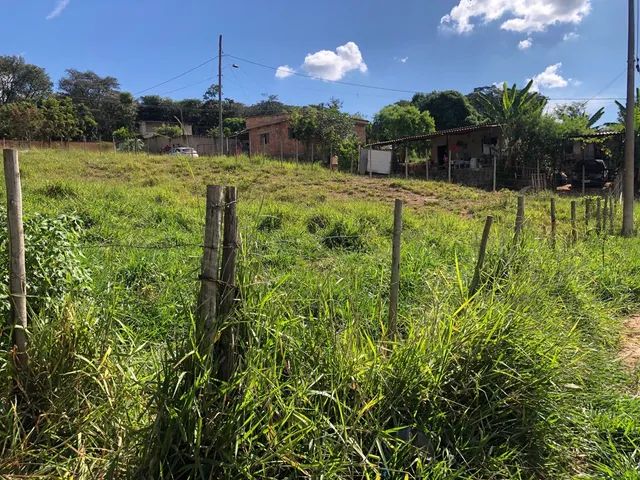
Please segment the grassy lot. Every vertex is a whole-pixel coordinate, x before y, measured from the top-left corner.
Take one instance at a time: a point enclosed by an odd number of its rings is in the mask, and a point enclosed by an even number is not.
[[[640,478],[640,407],[637,372],[627,372],[617,361],[622,319],[640,308],[640,240],[596,235],[581,222],[579,243],[569,245],[569,200],[558,199],[558,248],[549,245],[548,196],[528,196],[526,232],[521,246],[512,243],[516,196],[510,192],[490,193],[436,182],[358,177],[330,172],[322,168],[260,159],[196,159],[74,152],[33,151],[21,155],[29,269],[32,273],[32,373],[27,386],[30,406],[18,405],[6,394],[0,409],[0,476],[54,478]],[[238,185],[241,244],[238,309],[232,320],[239,333],[242,365],[230,383],[215,382],[193,352],[193,312],[198,287],[206,184]],[[399,322],[400,338],[392,344],[384,340],[390,272],[392,212],[395,197],[405,201]],[[485,216],[495,216],[481,292],[471,299],[467,296]],[[2,352],[0,379],[6,392],[11,392],[9,352]]]

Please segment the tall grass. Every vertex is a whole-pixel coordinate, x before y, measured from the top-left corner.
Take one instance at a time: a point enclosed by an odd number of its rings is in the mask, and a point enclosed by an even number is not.
[[[57,307],[34,315],[31,336],[33,370],[27,406],[18,403],[10,376],[9,352],[3,352],[0,375],[6,394],[0,410],[0,477],[27,475],[49,478],[429,478],[637,478],[640,432],[636,380],[621,368],[615,358],[622,318],[640,304],[640,241],[586,236],[573,248],[568,243],[568,202],[559,200],[559,237],[556,250],[548,242],[547,197],[528,197],[526,234],[522,246],[512,244],[514,197],[508,193],[490,194],[428,182],[397,180],[371,184],[311,167],[230,160],[198,160],[187,167],[164,159],[130,156],[70,157],[68,179],[57,180],[52,166],[61,156],[40,152],[24,156],[27,213],[75,213],[86,226],[78,241],[91,275],[91,292],[80,297],[71,292]],[[213,359],[198,356],[193,317],[203,217],[202,184],[211,182],[239,184],[241,238],[238,304],[231,321],[240,335],[241,362],[230,383],[216,381]],[[391,245],[391,203],[387,200],[404,192],[440,198],[440,204],[415,205],[405,211],[402,251],[399,338],[393,344],[385,340]],[[470,299],[468,293],[485,212],[496,216],[480,291]],[[88,180],[75,179],[71,168],[91,172]],[[346,201],[348,188],[368,188]],[[180,243],[183,248],[141,248]]]

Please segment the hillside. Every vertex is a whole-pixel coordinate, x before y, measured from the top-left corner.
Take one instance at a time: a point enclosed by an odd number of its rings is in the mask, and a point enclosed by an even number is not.
[[[586,227],[580,202],[579,243],[570,245],[569,199],[558,199],[558,236],[555,250],[550,242],[549,195],[528,196],[524,239],[512,242],[517,195],[511,192],[490,193],[436,182],[358,177],[311,166],[261,159],[194,159],[44,150],[21,154],[29,271],[35,272],[32,305],[32,371],[28,409],[3,400],[0,420],[0,476],[54,478],[418,478],[637,478],[640,432],[637,374],[621,365],[617,357],[624,318],[640,308],[640,240],[596,234],[594,218]],[[231,322],[239,330],[240,367],[229,383],[215,382],[193,350],[193,325],[202,247],[205,185],[238,185],[240,242],[238,303]],[[398,340],[391,342],[385,337],[388,305],[393,199],[404,200]],[[486,215],[495,216],[480,292],[471,299],[468,293]],[[0,378],[7,392],[11,387],[8,351],[0,359]]]

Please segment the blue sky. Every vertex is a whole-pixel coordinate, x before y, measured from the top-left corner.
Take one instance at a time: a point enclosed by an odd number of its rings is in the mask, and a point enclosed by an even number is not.
[[[224,34],[224,53],[281,69],[278,79],[275,71],[229,57],[224,57],[224,95],[249,104],[261,100],[266,94],[277,94],[283,102],[295,104],[316,103],[334,97],[341,99],[346,110],[370,118],[383,106],[404,98],[411,98],[411,94],[336,84],[333,80],[413,91],[456,89],[466,93],[479,86],[505,81],[521,83],[536,77],[539,90],[553,99],[596,98],[587,104],[590,110],[606,105],[608,121],[615,118],[616,111],[612,101],[599,98],[625,96],[626,32],[626,0],[363,0],[326,0],[320,2],[281,0],[206,1],[202,0],[0,0],[0,8],[4,13],[3,32],[0,41],[0,54],[21,54],[29,62],[44,66],[56,83],[68,67],[118,77],[122,88],[137,94],[217,55],[217,35]],[[178,79],[146,92],[175,98],[200,97],[217,72],[214,61]],[[291,71],[319,79],[287,74]]]

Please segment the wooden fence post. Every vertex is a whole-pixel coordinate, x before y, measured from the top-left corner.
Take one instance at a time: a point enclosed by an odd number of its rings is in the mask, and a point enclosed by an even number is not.
[[[392,340],[396,335],[397,323],[397,315],[400,279],[400,253],[401,243],[402,221],[402,212],[403,204],[401,200],[395,199],[393,236],[392,257],[390,295],[389,318],[389,336]]]
[[[556,209],[556,205],[555,198],[550,198],[550,206],[551,228],[551,239],[552,247],[555,248],[556,244],[556,234],[557,226]]]
[[[597,234],[600,234],[602,229],[602,210],[601,199],[599,196],[596,200],[596,228]]]
[[[224,381],[228,381],[231,377],[235,368],[235,359],[237,334],[232,327],[225,324],[233,308],[236,296],[236,262],[238,243],[236,203],[237,205],[237,187],[227,187],[225,193],[224,218],[224,229],[222,263],[220,282],[221,288],[218,325],[222,330],[216,350],[219,369],[219,378]]]
[[[524,224],[525,216],[525,201],[524,196],[518,196],[517,204],[517,208],[515,228],[515,233],[514,240],[517,242],[521,237]]]
[[[589,221],[591,216],[591,199],[586,197],[585,202],[585,226],[588,234],[589,225]]]
[[[612,236],[614,233],[614,227],[615,205],[615,197],[612,195],[610,195],[609,208],[609,231]]]
[[[409,157],[408,148],[409,147],[405,146],[405,179],[407,179],[409,175],[408,174],[408,159]]]
[[[493,162],[492,183],[492,191],[496,193],[497,187],[497,156],[493,155]]]
[[[204,240],[204,251],[202,260],[200,280],[201,284],[197,307],[198,317],[198,338],[201,355],[211,353],[216,333],[216,321],[218,310],[218,278],[219,254],[221,235],[222,208],[222,200],[223,186],[207,186],[206,210]]]
[[[572,244],[575,244],[577,241],[577,236],[576,215],[577,206],[575,200],[571,200],[571,236]]]
[[[6,182],[9,244],[9,289],[14,348],[16,349],[15,365],[17,371],[25,371],[28,367],[27,342],[27,308],[26,285],[25,250],[23,222],[22,215],[22,198],[18,151],[10,149],[3,150],[5,184]]]
[[[607,231],[608,212],[609,204],[609,199],[608,195],[604,195],[604,201],[602,217],[602,230],[606,235]]]
[[[482,269],[486,254],[486,250],[488,242],[490,232],[493,221],[493,216],[487,216],[479,250],[478,258],[474,274],[469,293],[470,297],[474,295],[477,291],[479,287],[480,283],[480,278]]]

